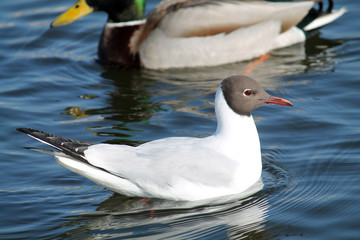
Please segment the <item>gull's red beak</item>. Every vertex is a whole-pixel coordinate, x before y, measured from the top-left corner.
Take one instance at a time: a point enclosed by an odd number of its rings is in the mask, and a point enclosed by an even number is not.
[[[274,104],[286,106],[293,106],[293,104],[289,101],[283,98],[274,96],[270,96],[269,98],[265,100],[265,103],[270,104]]]

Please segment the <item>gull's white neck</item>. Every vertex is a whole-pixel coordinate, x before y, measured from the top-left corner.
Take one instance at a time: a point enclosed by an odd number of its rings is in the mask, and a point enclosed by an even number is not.
[[[240,115],[234,112],[227,104],[222,91],[220,86],[216,93],[215,104],[215,110],[217,118],[217,129],[213,136],[220,150],[233,159],[244,159],[256,161],[261,160],[260,144],[257,130],[252,116]]]

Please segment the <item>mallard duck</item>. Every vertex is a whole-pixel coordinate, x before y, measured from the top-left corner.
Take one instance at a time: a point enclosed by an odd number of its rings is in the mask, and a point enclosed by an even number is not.
[[[254,79],[241,75],[235,75],[223,80],[217,91],[215,99],[215,110],[218,121],[217,128],[214,134],[205,138],[183,137],[174,137],[159,139],[134,147],[125,145],[103,144],[94,144],[86,142],[70,140],[40,131],[27,128],[19,128],[18,130],[60,151],[50,152],[44,152],[55,155],[59,164],[115,192],[129,196],[187,201],[194,201],[210,199],[239,194],[247,190],[257,182],[261,176],[262,168],[260,143],[254,120],[251,114],[253,110],[266,104],[276,104],[286,106],[293,106],[288,100],[268,94]]]
[[[75,5],[51,23],[51,27],[56,27],[68,24],[94,11],[104,11],[108,13],[108,19],[101,36],[98,49],[99,61],[107,65],[132,67],[137,66],[152,69],[212,66],[247,60],[263,55],[274,49],[287,46],[304,41],[308,32],[321,27],[333,21],[342,15],[347,10],[343,8],[337,11],[332,11],[333,3],[329,0],[329,8],[323,12],[322,2],[316,11],[312,6],[320,0],[300,2],[278,2],[235,0],[165,0],[161,2],[145,16],[145,0],[78,0]]]

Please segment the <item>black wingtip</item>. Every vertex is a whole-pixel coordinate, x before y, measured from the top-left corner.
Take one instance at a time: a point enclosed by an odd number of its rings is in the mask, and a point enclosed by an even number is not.
[[[16,128],[16,130],[23,133],[28,134],[32,132],[37,131],[37,130],[29,128]]]
[[[27,128],[16,128],[17,131],[25,133],[26,129]]]
[[[16,130],[26,134],[31,137],[35,138],[35,139],[44,143],[72,157],[82,161],[86,160],[84,157],[84,151],[90,146],[94,144],[92,143],[68,139],[38,130],[30,128],[17,128]]]
[[[44,134],[46,136],[53,136],[53,135],[42,131],[30,128],[16,128],[17,131],[24,133],[28,135],[36,137],[35,136],[35,135],[40,134]]]

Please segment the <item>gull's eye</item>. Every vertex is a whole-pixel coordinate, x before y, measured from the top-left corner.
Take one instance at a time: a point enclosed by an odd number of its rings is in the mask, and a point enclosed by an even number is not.
[[[249,96],[253,94],[252,90],[250,89],[245,89],[243,93],[244,96]]]

